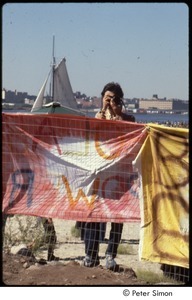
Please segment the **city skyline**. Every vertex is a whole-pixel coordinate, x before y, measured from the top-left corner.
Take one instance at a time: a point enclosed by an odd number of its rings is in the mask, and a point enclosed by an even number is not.
[[[62,57],[66,57],[66,64],[73,91],[80,91],[86,95],[100,97],[103,86],[110,81],[115,81],[120,83],[124,91],[124,98],[151,98],[153,94],[157,94],[160,98],[173,98],[185,100],[189,100],[188,89],[188,8],[185,3],[51,3],[12,3],[3,5],[3,88],[10,90],[27,91],[32,95],[37,95],[47,75],[52,59],[52,39],[55,35],[55,55],[57,64]]]
[[[4,95],[11,94],[16,94],[14,95],[20,94],[21,97],[27,96],[32,99],[32,97],[34,97],[34,101],[37,96],[38,95],[32,95],[30,94],[26,91],[18,91],[17,89],[13,91],[12,90],[3,88],[2,91],[2,100],[3,100],[7,97]],[[150,100],[154,99],[163,100],[178,100],[186,102],[190,101],[187,99],[171,98],[167,98],[166,96],[162,98],[159,97],[158,94],[154,94],[150,96],[152,97],[147,98],[141,97],[140,98],[134,97],[130,98],[126,97],[127,98],[123,97],[124,100],[143,100]],[[102,96],[94,96],[88,95],[84,92],[80,91],[73,92],[73,93],[77,100],[80,99],[87,98],[84,100],[90,100],[95,98],[97,99],[101,99]],[[45,98],[47,97],[51,97],[48,95],[46,95]]]

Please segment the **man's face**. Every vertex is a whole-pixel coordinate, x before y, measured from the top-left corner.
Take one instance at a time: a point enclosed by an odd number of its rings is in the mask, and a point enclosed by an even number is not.
[[[106,91],[104,95],[103,100],[104,104],[111,108],[115,114],[119,115],[120,113],[121,115],[122,106],[120,102],[120,99],[116,96],[114,95],[116,94],[110,91]]]
[[[110,104],[110,101],[114,99],[115,98],[115,94],[114,93],[110,91],[106,91],[104,95],[103,100],[106,101]]]

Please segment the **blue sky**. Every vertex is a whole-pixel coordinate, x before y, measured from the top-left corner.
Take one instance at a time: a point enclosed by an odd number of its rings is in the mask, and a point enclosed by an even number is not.
[[[65,56],[68,71],[73,91],[80,91],[88,96],[99,96],[105,84],[111,81],[119,82],[123,89],[125,98],[150,98],[154,94],[158,94],[159,98],[175,98],[188,100],[189,84],[188,31],[189,13],[187,4],[181,3],[99,3],[9,3],[3,6],[3,28],[2,33],[3,67],[2,71],[3,79],[2,87],[11,90],[15,90],[36,95],[41,87],[49,71],[52,59],[52,46],[53,34],[55,38],[55,55],[57,63]]]

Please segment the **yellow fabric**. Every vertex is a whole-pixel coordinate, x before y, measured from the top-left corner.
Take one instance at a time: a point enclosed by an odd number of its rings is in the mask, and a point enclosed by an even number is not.
[[[189,193],[188,189],[189,185],[189,176],[188,171],[189,163],[188,156],[189,152],[188,147],[188,129],[172,128],[148,124],[148,137],[143,146],[139,159],[141,167],[143,200],[141,211],[141,233],[140,258],[146,260],[189,268],[189,263]]]

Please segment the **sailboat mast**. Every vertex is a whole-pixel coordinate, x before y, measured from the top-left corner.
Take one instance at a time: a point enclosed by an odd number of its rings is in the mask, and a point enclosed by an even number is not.
[[[54,51],[55,43],[55,36],[53,36],[53,44],[52,55],[53,59],[52,66],[52,100],[54,103],[54,78],[55,66],[56,64]]]

